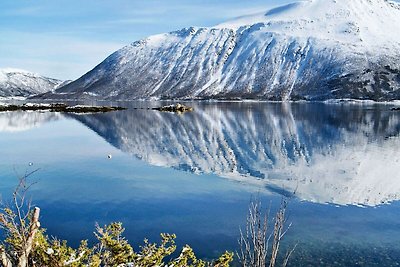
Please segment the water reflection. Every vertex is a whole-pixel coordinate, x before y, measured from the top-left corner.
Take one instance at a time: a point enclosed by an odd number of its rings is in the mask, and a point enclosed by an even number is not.
[[[39,127],[45,123],[57,120],[61,118],[60,114],[45,112],[46,113],[40,112],[32,112],[17,111],[13,112],[0,112],[0,132],[18,132],[25,131],[29,130],[33,128]]]
[[[326,265],[319,261],[334,262],[335,266],[357,266],[362,261],[388,267],[399,259],[399,202],[377,208],[359,208],[352,205],[338,207],[313,203],[361,204],[373,206],[398,199],[399,185],[395,183],[400,177],[396,170],[400,170],[398,147],[400,143],[400,114],[384,106],[248,103],[190,103],[196,107],[194,112],[181,115],[145,110],[130,110],[105,114],[65,115],[50,113],[0,113],[1,132],[0,145],[3,157],[0,162],[0,193],[8,200],[16,182],[13,171],[14,163],[19,170],[24,171],[30,161],[34,162],[34,168],[42,168],[37,176],[39,181],[32,189],[33,200],[43,211],[42,222],[49,234],[65,239],[78,247],[80,239],[91,239],[95,222],[102,224],[121,220],[127,228],[126,236],[133,244],[140,244],[145,237],[157,242],[160,232],[177,233],[179,246],[190,243],[201,257],[214,257],[227,249],[233,251],[237,248],[238,226],[244,222],[249,197],[261,188],[268,189],[260,193],[264,203],[279,204],[280,196],[269,191],[290,195],[295,190],[298,198],[307,201],[301,202],[294,200],[290,205],[289,221],[294,222],[287,240],[289,245],[301,242],[293,257],[293,265]],[[27,129],[38,125],[42,126],[25,132],[9,133],[10,129]],[[159,105],[152,103],[132,103],[133,106]],[[111,160],[107,159],[108,153],[113,155]],[[227,178],[222,180],[214,174]]]
[[[232,103],[228,104],[204,104],[195,104],[195,111],[181,115],[147,110],[132,110],[103,114],[81,115],[69,115],[84,124],[117,148],[153,165],[168,167],[196,173],[214,173],[220,176],[248,183],[260,184],[269,190],[285,194],[295,193],[297,197],[303,200],[321,203],[332,203],[342,205],[355,204],[373,206],[400,199],[400,173],[400,151],[397,147],[400,143],[400,114],[384,106],[331,105],[315,104]]]

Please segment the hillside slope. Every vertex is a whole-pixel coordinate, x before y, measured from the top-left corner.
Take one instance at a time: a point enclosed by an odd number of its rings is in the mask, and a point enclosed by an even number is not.
[[[60,85],[62,84],[62,81],[55,79],[49,78],[33,73],[24,70],[5,68],[7,69],[0,69],[0,97],[25,97],[37,94],[39,94],[54,90]]]
[[[74,82],[57,90],[57,94],[47,94],[43,98],[87,98],[117,100],[138,99],[232,99],[238,98],[276,100],[320,100],[344,98],[383,100],[400,99],[400,8],[398,4],[383,0],[311,0],[293,3],[250,16],[246,16],[209,28],[200,28],[192,27],[169,33],[152,36],[144,40],[138,41],[117,51],[92,70]]]

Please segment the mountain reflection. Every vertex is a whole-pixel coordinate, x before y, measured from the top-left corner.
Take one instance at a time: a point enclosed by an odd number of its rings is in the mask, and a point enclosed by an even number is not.
[[[173,168],[194,173],[213,173],[219,176],[250,184],[254,184],[282,194],[290,194],[294,192],[301,200],[323,203],[332,203],[341,205],[356,204],[374,206],[400,199],[400,148],[400,113],[392,111],[386,106],[333,105],[315,104],[231,103],[196,103],[194,112],[182,114],[165,113],[149,110],[130,110],[100,114],[80,115],[64,115],[74,118],[84,124],[117,148],[153,165]],[[29,128],[44,122],[57,119],[60,115],[49,113],[16,113],[12,116],[4,112],[0,117],[2,130]],[[22,126],[3,126],[12,125],[17,122]]]
[[[365,107],[350,105],[301,104],[233,103],[229,104],[213,104],[197,106],[194,112],[181,115],[145,110],[136,110],[74,117],[90,128],[120,150],[130,153],[152,165],[163,166],[198,173],[214,173],[220,176],[248,183],[260,184],[271,190],[286,194],[294,192],[299,199],[321,203],[348,204],[357,204],[373,206],[399,199],[400,187],[400,149],[400,113],[390,111],[387,107]]]
[[[47,112],[46,113],[40,112],[33,112],[15,111],[13,112],[0,112],[0,132],[20,132],[29,130],[40,126],[48,122],[55,121],[61,118],[61,115],[59,114]]]

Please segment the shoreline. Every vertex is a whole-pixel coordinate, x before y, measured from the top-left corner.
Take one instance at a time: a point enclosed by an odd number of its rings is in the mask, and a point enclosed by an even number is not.
[[[90,113],[107,112],[120,110],[124,110],[127,108],[116,106],[103,106],[81,105],[73,105],[71,106],[67,104],[63,103],[53,103],[49,104],[41,103],[25,103],[20,105],[14,104],[8,104],[0,103],[0,112],[15,111],[39,111],[60,112],[83,113]]]

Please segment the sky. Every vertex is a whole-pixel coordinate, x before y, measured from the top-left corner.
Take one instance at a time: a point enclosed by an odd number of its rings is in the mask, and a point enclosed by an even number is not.
[[[9,67],[23,69],[50,77],[65,80],[69,79],[74,80],[93,68],[113,52],[135,41],[157,33],[167,32],[191,26],[213,26],[232,18],[267,10],[272,7],[293,1],[279,0],[0,0],[0,68]]]

